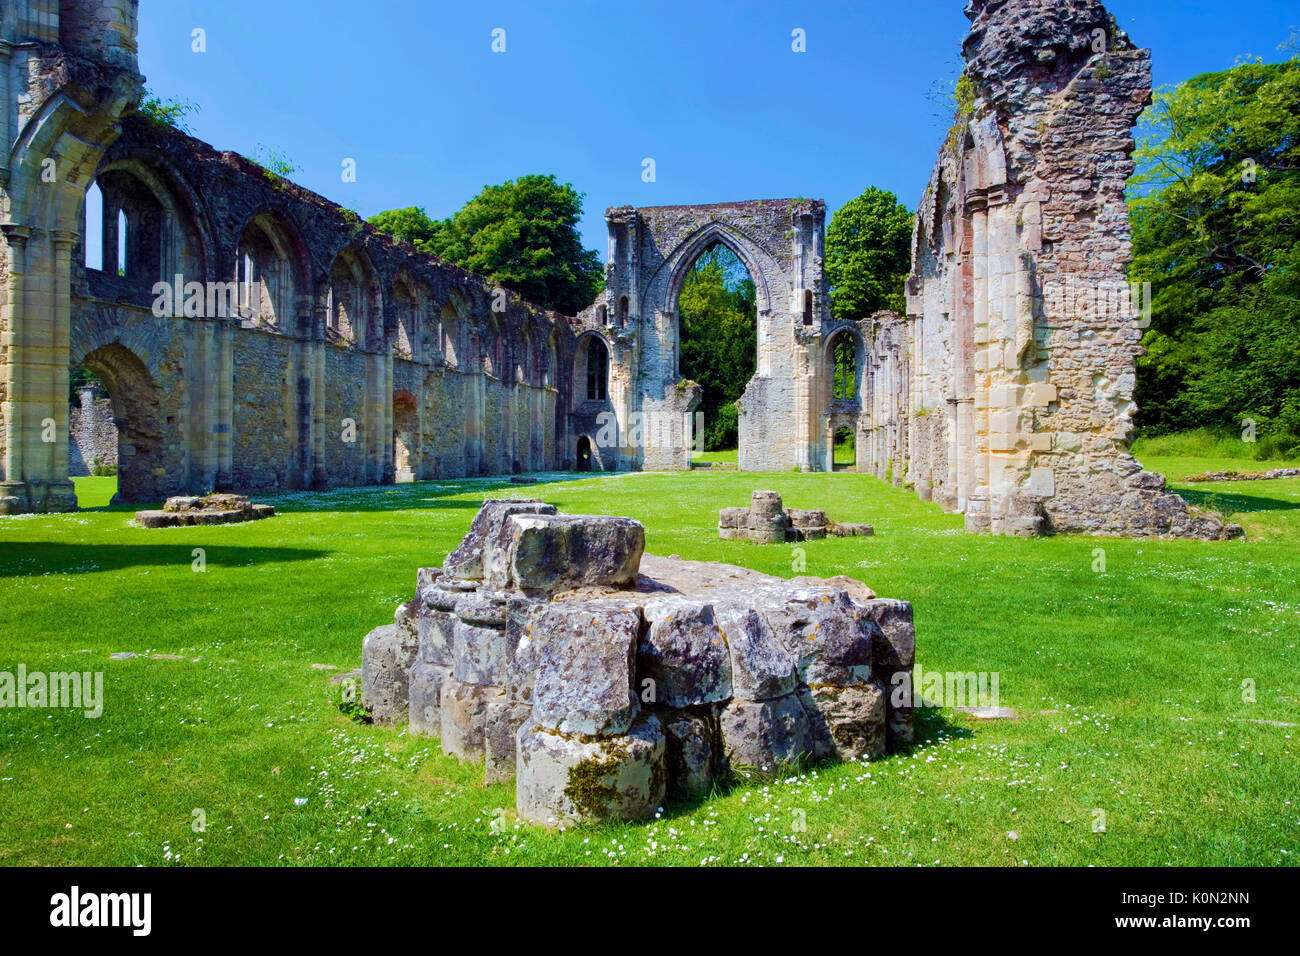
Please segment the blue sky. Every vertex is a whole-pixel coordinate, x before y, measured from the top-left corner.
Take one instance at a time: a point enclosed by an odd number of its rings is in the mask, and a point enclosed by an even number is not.
[[[950,117],[940,117],[933,96],[936,81],[955,78],[968,23],[959,0],[759,3],[616,0],[449,3],[433,0],[141,0],[139,61],[151,92],[200,106],[188,122],[194,134],[220,148],[251,154],[262,144],[301,166],[294,179],[367,217],[387,208],[422,204],[435,219],[450,215],[484,186],[529,173],[552,173],[586,193],[583,240],[605,256],[604,208],[800,196],[825,199],[832,211],[871,184],[891,190],[912,209],[923,190]],[[1281,60],[1277,49],[1300,23],[1300,6],[1291,0],[1111,0],[1110,8],[1136,43],[1152,48],[1157,85],[1229,67],[1243,54]],[[807,53],[791,52],[791,31],[806,31]],[[342,182],[343,159],[356,159],[357,182]],[[491,52],[493,29],[505,29],[506,53]],[[642,159],[655,159],[657,181],[642,182]],[[191,51],[195,27],[206,32],[206,53]]]

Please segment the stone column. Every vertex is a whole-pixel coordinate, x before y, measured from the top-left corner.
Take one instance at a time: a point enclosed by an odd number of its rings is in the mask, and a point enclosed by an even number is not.
[[[986,201],[981,194],[967,198],[968,207],[971,211],[971,272],[973,351],[970,364],[974,375],[974,400],[969,430],[961,428],[962,406],[958,407],[959,431],[967,438],[969,453],[959,452],[959,499],[963,498],[962,489],[968,489],[960,506],[966,515],[966,530],[986,530],[988,518],[989,490],[988,458],[990,433],[989,412],[990,325],[989,320],[989,245]]]
[[[68,474],[69,363],[71,316],[71,257],[80,237],[76,231],[59,230],[51,233],[50,243],[53,260],[52,287],[54,320],[50,338],[44,348],[49,416],[55,423],[55,441],[46,444],[47,452],[45,467],[47,482],[45,511],[71,511],[77,508],[75,487]]]
[[[6,356],[4,401],[0,406],[0,416],[5,430],[3,452],[3,480],[0,484],[0,514],[26,513],[30,508],[30,493],[23,479],[26,425],[24,394],[25,390],[24,373],[26,369],[21,333],[25,286],[26,254],[30,230],[26,227],[11,223],[0,224],[7,245],[8,269],[4,306],[4,332],[0,342]]]
[[[218,373],[215,379],[216,402],[215,411],[216,418],[213,428],[216,438],[216,474],[213,482],[217,488],[231,489],[233,478],[234,338],[240,322],[237,316],[213,319],[215,324],[218,350],[217,363]]]

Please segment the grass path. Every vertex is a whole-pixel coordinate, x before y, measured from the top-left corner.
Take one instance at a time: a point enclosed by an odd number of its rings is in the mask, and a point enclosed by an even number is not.
[[[479,479],[270,497],[278,517],[254,524],[149,531],[130,524],[132,509],[103,507],[75,514],[0,519],[0,670],[103,671],[106,709],[97,720],[67,711],[0,709],[0,864],[723,863],[1292,865],[1300,855],[1300,686],[1300,480],[1195,487],[1248,528],[1248,542],[1198,543],[1062,537],[1031,541],[965,535],[960,520],[907,492],[855,473],[758,475],[703,469],[684,474],[552,475],[530,489]],[[444,757],[432,740],[354,723],[341,714],[322,665],[359,666],[361,637],[413,593],[416,567],[441,562],[487,495],[534,493],[566,511],[631,515],[646,523],[649,550],[791,574],[792,549],[718,540],[717,509],[745,503],[758,486],[776,489],[791,507],[826,507],[835,518],[873,522],[877,537],[805,544],[807,574],[849,574],[916,606],[919,663],[925,670],[998,672],[1001,702],[1022,714],[1016,721],[981,722],[945,709],[923,713],[919,747],[881,762],[825,767],[788,780],[754,782],[693,805],[669,807],[652,823],[547,833],[514,822],[512,785],[482,786],[481,768]],[[1256,463],[1183,458],[1144,460],[1171,477]],[[78,479],[83,502],[106,501],[112,487],[102,479]],[[193,571],[195,548],[203,549],[206,571]]]

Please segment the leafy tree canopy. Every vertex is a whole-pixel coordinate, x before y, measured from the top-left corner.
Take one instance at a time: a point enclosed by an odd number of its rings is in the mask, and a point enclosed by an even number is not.
[[[1149,353],[1139,361],[1139,423],[1158,433],[1208,425],[1237,430],[1248,417],[1267,435],[1300,435],[1300,58],[1281,63],[1244,62],[1228,71],[1203,75],[1158,92],[1140,123],[1137,168],[1128,188],[1134,239],[1133,280],[1153,283],[1152,324],[1143,341]]]
[[[910,243],[914,218],[893,193],[870,186],[863,194],[851,200],[834,213],[826,234],[825,270],[831,287],[832,313],[836,319],[861,319],[883,309],[905,310],[903,284],[910,270]]]
[[[553,175],[529,175],[498,185],[486,187],[451,218],[438,223],[431,222],[420,207],[383,212],[371,220],[378,228],[404,239],[450,263],[484,275],[536,305],[573,315],[590,304],[603,285],[603,267],[596,251],[583,249],[577,227],[582,211],[582,196],[569,183],[559,184]]]
[[[431,219],[422,207],[413,206],[405,208],[389,210],[376,214],[367,221],[378,229],[424,252],[434,253],[435,237],[442,224]]]

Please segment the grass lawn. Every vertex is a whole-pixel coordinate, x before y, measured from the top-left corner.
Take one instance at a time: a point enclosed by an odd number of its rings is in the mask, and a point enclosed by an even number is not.
[[[1197,486],[1246,526],[1250,541],[1214,543],[1078,538],[1028,540],[966,536],[959,518],[873,478],[853,473],[756,475],[708,469],[678,474],[550,475],[531,489],[478,479],[264,498],[281,512],[269,521],[219,527],[146,530],[131,526],[131,509],[103,507],[73,515],[0,518],[0,670],[105,672],[105,713],[95,720],[70,711],[0,709],[0,864],[698,864],[1291,865],[1300,860],[1300,648],[1300,480]],[[649,550],[791,574],[791,549],[718,540],[717,510],[743,504],[761,486],[776,489],[791,507],[826,507],[834,518],[874,523],[877,536],[804,544],[809,575],[849,574],[916,606],[919,665],[927,670],[999,672],[1001,699],[1020,719],[984,722],[944,709],[923,712],[915,750],[876,763],[827,766],[787,779],[751,782],[692,805],[670,806],[653,822],[548,833],[515,822],[512,785],[482,786],[482,768],[442,756],[433,740],[356,723],[341,713],[323,665],[359,667],[361,638],[413,593],[417,566],[437,564],[459,540],[484,496],[532,493],[567,511],[630,515],[646,524]],[[1255,462],[1149,457],[1144,464],[1172,477]],[[85,501],[106,501],[112,487],[82,479]],[[195,548],[204,549],[206,572],[192,570]]]

